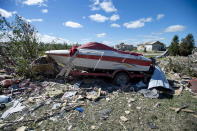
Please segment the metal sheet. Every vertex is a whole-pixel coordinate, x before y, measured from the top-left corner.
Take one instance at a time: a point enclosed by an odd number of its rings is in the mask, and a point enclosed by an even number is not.
[[[150,80],[148,87],[148,89],[160,87],[161,89],[161,87],[166,89],[173,90],[170,86],[168,81],[165,76],[164,72],[159,68],[161,67],[155,66],[155,69],[153,74]]]

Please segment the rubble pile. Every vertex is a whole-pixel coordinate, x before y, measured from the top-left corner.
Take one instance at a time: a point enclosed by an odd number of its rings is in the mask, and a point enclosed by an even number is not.
[[[180,75],[185,75],[195,77],[197,76],[197,58],[196,54],[194,54],[188,57],[183,57],[179,56],[173,57],[175,56],[169,56],[165,58],[160,60],[159,63],[159,65],[165,73],[180,73]]]
[[[38,123],[46,119],[57,119],[57,117],[61,117],[65,116],[65,113],[70,112],[82,112],[85,110],[83,106],[87,105],[87,101],[97,101],[102,98],[103,98],[114,88],[110,85],[106,85],[104,81],[97,79],[87,79],[76,81],[72,81],[71,83],[57,80],[53,79],[48,79],[44,81],[38,82],[40,81],[32,81],[29,79],[14,80],[14,77],[10,75],[6,75],[6,71],[1,71],[1,90],[0,101],[1,107],[0,105],[1,115],[1,129],[13,129],[13,125],[14,126],[22,124],[22,125],[33,122]]]
[[[192,86],[188,83],[193,80],[196,79],[197,75],[197,51],[194,50],[192,55],[188,56],[189,57],[175,56],[170,56],[163,58],[159,60],[158,59],[158,63],[161,68],[165,73],[172,87],[178,90],[175,90],[175,94],[180,94],[184,88],[189,91],[194,92],[190,89]],[[191,87],[189,88],[187,87]]]

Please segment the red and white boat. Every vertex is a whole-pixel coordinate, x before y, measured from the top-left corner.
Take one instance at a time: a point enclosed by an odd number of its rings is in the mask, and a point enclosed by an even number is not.
[[[94,42],[89,42],[91,43],[88,43],[78,47],[74,47],[70,50],[54,50],[46,51],[45,53],[49,56],[53,58],[57,63],[61,63],[65,65],[69,65],[71,61],[75,67],[79,67],[92,69],[97,70],[95,69],[110,70],[116,70],[137,71],[149,71],[150,68],[152,64],[152,60],[143,56],[144,55],[132,52],[130,52],[120,51],[110,47],[103,44]]]

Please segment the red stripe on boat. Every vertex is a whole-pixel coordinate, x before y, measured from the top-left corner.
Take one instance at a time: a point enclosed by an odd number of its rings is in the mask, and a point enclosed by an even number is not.
[[[151,66],[149,65],[153,63],[150,61],[146,61],[134,59],[124,58],[116,57],[108,56],[104,56],[100,57],[102,56],[90,55],[83,55],[79,54],[75,57],[80,58],[89,59],[100,60],[98,59],[105,61],[109,61],[122,63],[135,64],[143,66]],[[48,55],[53,55],[60,56],[69,57],[69,55],[67,54],[50,54]]]

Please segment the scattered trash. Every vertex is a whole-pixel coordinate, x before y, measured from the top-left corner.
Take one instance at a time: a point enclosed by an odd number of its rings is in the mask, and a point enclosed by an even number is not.
[[[7,103],[11,101],[11,97],[10,96],[0,95],[0,103]]]
[[[81,86],[82,82],[83,81],[79,81],[77,82],[73,85],[75,89],[76,88],[79,88]]]
[[[68,125],[70,126],[66,129],[69,131],[70,131],[73,126],[72,125]]]
[[[156,108],[160,106],[161,104],[162,103],[158,102],[153,106]]]
[[[127,115],[130,114],[130,111],[125,111],[125,112]]]
[[[110,108],[106,109],[104,109],[100,111],[99,110],[100,118],[100,119],[105,120],[107,119],[112,111],[112,109]]]
[[[52,110],[55,110],[61,107],[61,103],[55,103],[52,108]]]
[[[128,121],[128,119],[124,116],[120,116],[120,119],[124,122]]]
[[[25,126],[24,126],[17,128],[16,131],[24,131],[28,128]]]
[[[150,127],[152,129],[159,129],[154,123],[150,122],[147,123],[148,127]]]
[[[19,100],[15,100],[12,107],[7,110],[2,114],[1,118],[4,119],[8,117],[10,115],[16,112],[22,111],[25,107],[26,106],[22,106],[22,102],[21,104]]]
[[[101,89],[100,87],[96,93],[96,91],[86,92],[86,98],[94,101],[96,100],[100,97],[101,93]]]
[[[96,128],[96,126],[92,125],[90,128],[93,130],[97,129]]]
[[[182,85],[179,89],[175,90],[175,95],[179,96],[182,92],[184,88]]]
[[[133,98],[129,98],[128,100],[128,104],[129,103],[136,101],[137,100]]]
[[[81,112],[80,113],[84,112],[84,108],[80,107],[76,107],[74,110]]]
[[[74,97],[77,93],[77,91],[67,91],[69,92],[65,92],[61,99],[62,100],[71,99],[73,95]]]
[[[106,98],[106,101],[110,101],[110,98]]]
[[[137,106],[136,108],[137,110],[141,110],[141,107]]]
[[[144,97],[151,98],[159,98],[159,92],[155,89],[150,90],[148,89],[142,89],[138,91],[140,93],[144,95]]]

